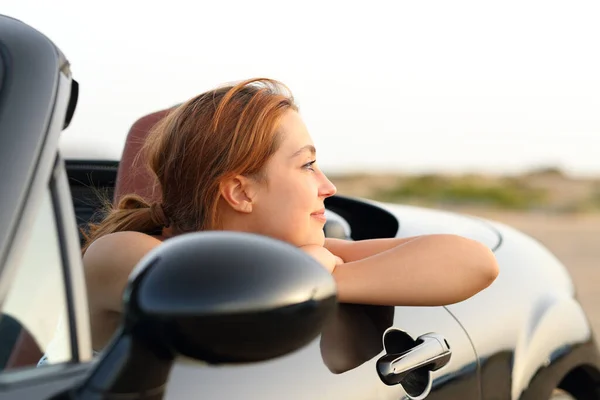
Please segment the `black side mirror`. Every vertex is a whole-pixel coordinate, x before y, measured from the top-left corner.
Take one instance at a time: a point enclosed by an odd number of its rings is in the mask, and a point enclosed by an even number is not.
[[[82,397],[91,395],[98,399],[112,396],[154,392],[159,400],[175,358],[182,356],[210,363],[245,363],[271,359],[299,349],[317,337],[322,327],[337,305],[335,282],[329,272],[308,255],[289,244],[258,235],[232,232],[201,232],[183,235],[170,239],[147,255],[133,272],[124,295],[124,314],[121,328],[104,351],[92,373],[78,392]]]

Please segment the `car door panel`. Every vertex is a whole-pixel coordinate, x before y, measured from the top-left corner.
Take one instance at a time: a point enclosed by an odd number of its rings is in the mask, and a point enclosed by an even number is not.
[[[431,392],[427,399],[452,399],[471,400],[480,399],[479,373],[476,353],[468,336],[454,316],[443,307],[397,307],[396,311],[401,310],[395,317],[394,326],[402,328],[414,337],[430,332],[441,334],[447,341],[452,352],[451,358],[447,365],[441,369],[431,373],[433,383]]]
[[[301,350],[268,362],[234,366],[209,366],[183,360],[176,362],[167,386],[166,399],[196,399],[200,395],[204,398],[235,398],[248,397],[266,400],[275,399],[338,399],[351,400],[366,399],[397,400],[406,395],[401,385],[387,386],[381,381],[376,371],[376,360],[383,355],[382,334],[386,327],[384,322],[392,313],[374,322],[365,316],[365,310],[353,305],[341,305],[337,315],[332,323],[336,327],[327,326],[320,337]],[[447,366],[433,373],[433,390],[427,399],[457,398],[466,399],[479,399],[476,357],[470,341],[458,322],[442,307],[396,307],[387,325],[402,329],[415,338],[420,335],[432,331],[442,334],[450,344],[453,356]],[[378,311],[383,314],[392,307],[378,307]]]

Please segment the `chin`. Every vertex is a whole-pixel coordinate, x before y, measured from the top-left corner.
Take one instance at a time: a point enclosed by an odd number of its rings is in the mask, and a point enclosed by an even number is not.
[[[309,234],[301,235],[297,235],[290,237],[289,236],[285,238],[279,237],[277,238],[289,243],[297,247],[309,245],[315,245],[324,246],[325,242],[325,235],[323,229],[316,231],[312,231],[306,232]]]
[[[325,236],[323,231],[320,231],[320,233],[315,235],[312,237],[311,238],[311,244],[315,244],[317,245],[324,246],[325,242]]]

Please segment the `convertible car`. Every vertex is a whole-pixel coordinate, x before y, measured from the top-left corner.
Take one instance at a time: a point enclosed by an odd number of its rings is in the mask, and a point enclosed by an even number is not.
[[[124,148],[122,158],[89,157],[83,148],[72,154],[62,153],[58,139],[75,114],[79,87],[61,50],[44,35],[18,20],[0,15],[0,174],[3,184],[0,199],[0,398],[5,399],[337,399],[429,399],[492,400],[600,399],[600,357],[590,324],[576,297],[575,288],[566,268],[549,250],[529,236],[497,222],[437,210],[377,202],[337,195],[327,200],[326,236],[355,240],[451,232],[481,241],[496,253],[501,273],[492,286],[463,302],[444,307],[388,307],[337,303],[334,280],[311,258],[287,244],[259,236],[227,232],[203,232],[184,235],[164,243],[142,260],[131,276],[123,300],[124,313],[120,328],[108,347],[96,355],[91,348],[89,316],[81,257],[82,226],[101,217],[104,203],[114,201],[126,191],[152,196],[150,179],[132,162],[145,133],[169,108],[140,118],[123,138]]]

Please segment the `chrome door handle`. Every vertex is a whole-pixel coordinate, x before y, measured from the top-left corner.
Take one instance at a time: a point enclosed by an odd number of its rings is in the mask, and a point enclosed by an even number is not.
[[[432,332],[420,336],[415,340],[407,333],[396,328],[388,328],[384,334],[384,347],[387,353],[378,360],[376,364],[377,372],[381,380],[388,385],[401,384],[409,396],[414,399],[423,399],[428,395],[431,389],[432,381],[430,373],[443,367],[449,362],[452,353],[449,344],[442,335]]]
[[[418,369],[425,367],[430,371],[434,371],[439,369],[447,364],[451,356],[451,352],[448,343],[441,335],[434,333],[430,333],[420,336],[417,340],[415,346],[401,353],[393,354],[386,354],[377,361],[377,370],[382,379],[386,384],[390,385],[399,384],[407,374]]]

